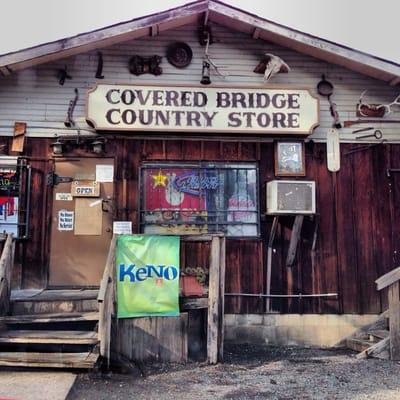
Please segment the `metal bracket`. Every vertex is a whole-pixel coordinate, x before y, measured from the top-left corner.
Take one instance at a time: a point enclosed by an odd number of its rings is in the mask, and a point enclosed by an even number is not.
[[[390,178],[392,173],[399,173],[400,171],[400,169],[394,168],[388,168],[386,171],[387,177]]]
[[[50,187],[53,187],[59,184],[60,183],[68,183],[73,181],[73,178],[71,177],[63,177],[59,176],[53,172],[51,172],[46,175],[46,185]]]

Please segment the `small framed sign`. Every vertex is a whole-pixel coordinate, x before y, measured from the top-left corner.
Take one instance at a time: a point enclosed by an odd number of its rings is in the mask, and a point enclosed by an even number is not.
[[[305,155],[304,142],[300,141],[276,141],[275,144],[275,176],[305,176]]]

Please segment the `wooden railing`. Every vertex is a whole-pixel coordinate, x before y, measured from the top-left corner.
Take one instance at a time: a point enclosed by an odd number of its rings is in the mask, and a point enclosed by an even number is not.
[[[390,343],[390,358],[393,360],[400,360],[400,294],[399,290],[400,286],[399,282],[400,278],[400,267],[395,269],[382,276],[375,281],[377,285],[377,290],[388,288],[388,302],[389,308],[388,313],[389,317]]]
[[[115,302],[115,253],[117,236],[114,235],[111,242],[103,275],[101,282],[97,299],[99,306],[99,319],[98,336],[100,343],[100,355],[106,359],[108,368],[110,363],[111,343],[111,331],[112,317],[114,316],[115,308],[114,306]]]
[[[12,268],[14,263],[15,243],[13,240],[12,234],[7,234],[0,259],[0,315],[6,315],[9,311],[11,291],[11,278]]]
[[[182,241],[199,242],[211,242],[209,278],[209,288],[208,301],[205,306],[208,307],[207,342],[207,358],[209,363],[213,364],[223,360],[224,322],[224,310],[225,254],[226,243],[224,235],[215,234],[209,235],[182,237]],[[115,258],[116,254],[116,246],[117,236],[114,236],[110,245],[109,251],[97,299],[99,304],[99,321],[98,336],[100,343],[100,354],[107,362],[107,366],[109,366],[111,349],[111,331],[112,319],[115,314],[116,278]]]

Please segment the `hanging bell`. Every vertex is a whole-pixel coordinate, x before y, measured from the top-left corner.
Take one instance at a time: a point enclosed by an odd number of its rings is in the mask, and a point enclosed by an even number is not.
[[[206,61],[203,61],[202,68],[202,78],[200,82],[200,83],[204,85],[208,85],[211,84],[210,75],[210,63]]]

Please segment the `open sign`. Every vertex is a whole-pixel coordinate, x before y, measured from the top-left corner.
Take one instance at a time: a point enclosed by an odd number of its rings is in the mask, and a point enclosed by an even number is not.
[[[94,181],[74,181],[72,184],[71,192],[72,196],[77,197],[98,197],[100,194],[100,185],[98,182]]]

